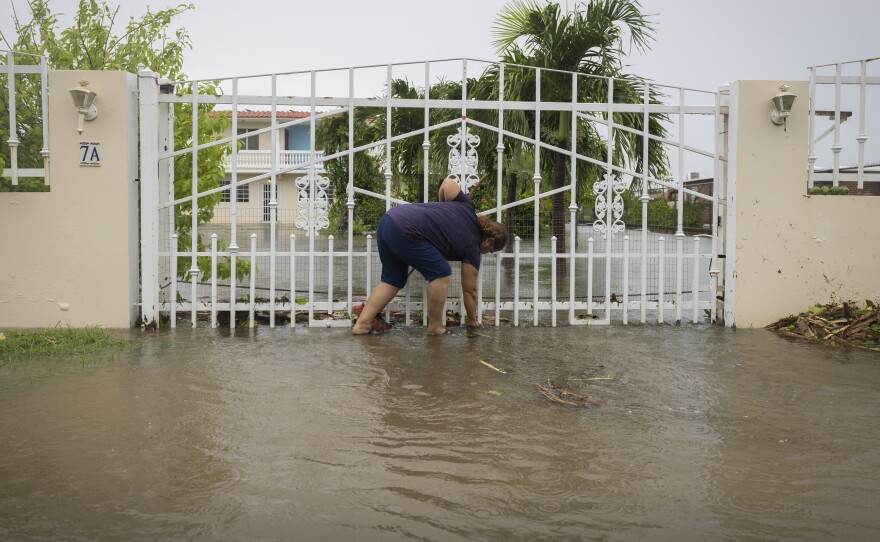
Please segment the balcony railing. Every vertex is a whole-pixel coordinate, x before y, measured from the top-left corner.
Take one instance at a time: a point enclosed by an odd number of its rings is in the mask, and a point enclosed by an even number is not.
[[[272,151],[268,150],[245,150],[237,152],[237,167],[239,171],[269,171],[271,168],[272,156]],[[280,169],[286,169],[292,166],[302,166],[295,171],[306,171],[311,151],[305,150],[285,150],[277,152],[277,156],[276,167]],[[227,171],[231,171],[231,156],[228,156],[225,166]],[[316,158],[320,159],[324,156],[324,151],[316,151]],[[318,163],[316,166],[317,171],[323,171],[323,163]]]

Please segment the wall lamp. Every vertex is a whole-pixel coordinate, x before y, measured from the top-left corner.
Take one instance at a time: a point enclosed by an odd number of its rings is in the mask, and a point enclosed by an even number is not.
[[[789,86],[784,84],[779,87],[780,92],[771,99],[774,109],[771,113],[771,121],[777,125],[784,125],[791,111],[793,105],[797,96],[789,91]]]
[[[78,121],[77,132],[82,135],[83,129],[83,120],[91,121],[95,119],[98,113],[97,109],[93,102],[97,94],[86,86],[90,83],[85,80],[79,80],[79,87],[68,90],[78,111]]]

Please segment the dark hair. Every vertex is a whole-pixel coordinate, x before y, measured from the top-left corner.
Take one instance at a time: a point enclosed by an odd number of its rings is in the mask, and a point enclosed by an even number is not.
[[[493,246],[493,253],[501,250],[506,246],[508,239],[508,235],[504,225],[489,219],[484,216],[477,216],[477,222],[484,238],[488,238],[492,240]]]

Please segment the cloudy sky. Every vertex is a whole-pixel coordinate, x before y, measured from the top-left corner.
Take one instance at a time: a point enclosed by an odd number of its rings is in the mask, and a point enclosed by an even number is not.
[[[423,0],[246,0],[193,0],[196,6],[178,22],[190,32],[194,48],[186,54],[185,71],[191,78],[202,79],[464,57],[489,60],[498,58],[491,45],[493,21],[506,0],[446,0],[442,2]],[[626,60],[629,72],[662,84],[714,91],[725,82],[750,79],[807,80],[809,66],[880,56],[880,41],[877,24],[880,19],[880,0],[641,0],[642,8],[654,25],[656,39],[650,51],[642,54],[635,50]],[[49,0],[62,25],[69,24],[79,0]],[[119,22],[144,13],[144,2],[111,0],[121,5]],[[308,95],[308,77],[301,81],[279,82],[280,94]],[[318,95],[347,95],[346,74],[323,88],[320,78]],[[688,129],[687,141],[696,136],[703,148],[712,148],[711,121],[704,128]],[[382,95],[385,71],[378,67],[367,90],[359,96]],[[28,19],[27,0],[0,0],[0,5],[15,6],[21,18]],[[407,77],[416,84],[423,82],[423,68],[413,67],[410,73],[394,72],[394,77]],[[0,29],[11,35],[11,9],[2,9]],[[239,88],[244,94],[269,94],[267,79],[263,79],[259,88]],[[833,108],[833,89],[829,86],[819,98],[823,108]],[[880,127],[880,116],[868,114],[868,134],[875,134]],[[844,107],[851,110],[857,99],[857,88],[847,89]],[[841,125],[846,140],[856,137],[857,122]],[[176,0],[156,0],[148,3],[154,10],[176,5]],[[845,145],[843,161],[855,161],[855,145]],[[877,103],[880,87],[869,90],[869,105]],[[711,164],[693,163],[687,167],[701,171],[711,170]],[[876,155],[875,138],[869,138],[870,155]],[[880,62],[875,62],[870,73],[876,77]],[[830,145],[832,137],[821,144]]]
[[[187,55],[185,69],[190,77],[200,78],[457,57],[495,59],[490,34],[494,18],[505,0],[448,0],[441,2],[422,0],[284,0],[209,0],[193,0],[197,8],[180,20],[193,37],[193,50]],[[656,28],[656,42],[646,55],[634,54],[628,59],[632,72],[666,84],[713,90],[726,81],[741,79],[806,79],[806,66],[880,55],[877,23],[880,19],[880,0],[642,0],[643,11],[651,16]],[[121,0],[123,17],[143,13],[145,3]],[[77,0],[51,0],[55,12],[73,13]],[[15,5],[21,15],[27,14],[26,0],[0,0],[0,4]],[[148,3],[154,9],[175,5],[176,1],[156,0]],[[10,30],[9,16],[0,16],[0,29]]]

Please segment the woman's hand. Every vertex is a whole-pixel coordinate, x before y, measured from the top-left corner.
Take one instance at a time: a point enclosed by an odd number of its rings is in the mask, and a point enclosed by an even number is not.
[[[457,182],[451,177],[447,177],[441,184],[438,193],[438,201],[442,202],[451,201],[455,199],[461,191],[461,190]]]
[[[469,263],[462,262],[461,267],[461,281],[466,315],[468,324],[478,324],[477,315],[477,289],[478,269]]]

